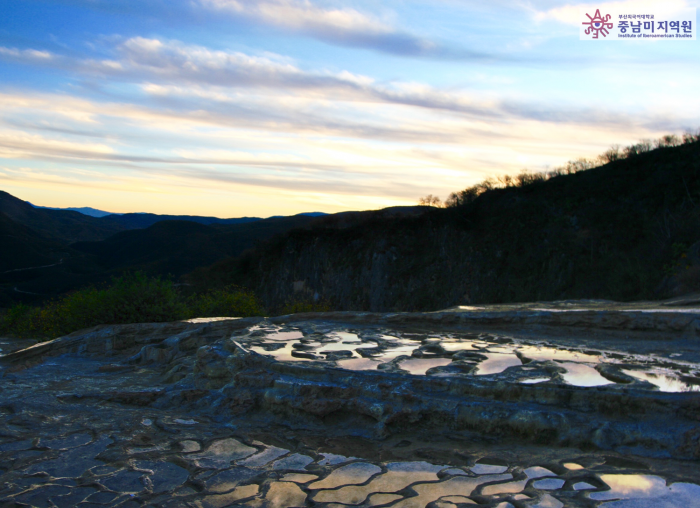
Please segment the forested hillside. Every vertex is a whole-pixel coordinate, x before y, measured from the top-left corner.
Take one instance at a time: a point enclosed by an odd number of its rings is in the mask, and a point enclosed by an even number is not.
[[[345,228],[321,227],[290,231],[241,256],[193,273],[188,280],[203,287],[237,283],[253,289],[272,309],[294,299],[328,302],[333,309],[385,311],[433,310],[460,304],[469,304],[586,298],[625,300],[657,299],[700,289],[700,257],[697,243],[700,238],[700,143],[697,136],[688,136],[683,141],[672,139],[629,147],[624,151],[608,152],[597,167],[584,164],[547,175],[523,175],[504,182],[489,181],[453,194],[446,208],[432,208],[421,216],[377,217]]]

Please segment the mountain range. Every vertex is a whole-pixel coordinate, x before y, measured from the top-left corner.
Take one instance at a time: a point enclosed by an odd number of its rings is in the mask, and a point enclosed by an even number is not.
[[[88,216],[97,217],[103,217],[109,215],[121,215],[119,214],[113,214],[112,212],[108,212],[90,207],[70,207],[66,208],[48,207],[44,206],[34,205],[28,202],[30,204],[35,208],[47,209],[54,210],[65,210],[78,212]]]
[[[178,277],[226,258],[236,257],[260,242],[291,229],[304,228],[333,215],[315,211],[291,216],[226,218],[140,213],[110,214],[98,217],[74,210],[38,207],[0,190],[0,235],[3,247],[0,251],[0,307],[6,307],[18,301],[36,303],[89,284],[100,285],[126,270],[141,270],[153,275]],[[353,214],[338,214],[348,220]]]
[[[289,217],[220,219],[213,217],[131,214],[92,217],[75,211],[38,208],[0,191],[0,308],[18,302],[37,303],[89,284],[100,285],[126,270],[141,270],[153,275],[172,276],[188,291],[204,291],[233,284],[253,289],[268,310],[282,309],[291,301],[327,303],[332,309],[380,311],[434,310],[454,305],[583,299],[625,300],[653,300],[700,291],[700,135],[676,145],[631,147],[623,157],[610,157],[591,169],[555,172],[547,177],[521,177],[499,187],[491,180],[456,193],[447,208],[420,206],[316,216],[304,214]]]
[[[222,219],[214,217],[160,215],[143,212],[129,213],[117,213],[109,212],[89,207],[72,207],[64,208],[35,205],[27,201],[32,207],[41,209],[74,211],[89,216],[99,218],[109,216],[137,215],[151,217],[143,222],[145,223],[152,224],[161,220],[176,219],[189,220],[206,224],[215,223],[233,223],[260,220],[262,218],[252,217],[247,217],[232,219]],[[301,215],[313,217],[328,215],[323,212],[304,212],[296,215]],[[286,216],[272,216],[268,218],[281,218]],[[132,218],[133,223],[137,220]]]

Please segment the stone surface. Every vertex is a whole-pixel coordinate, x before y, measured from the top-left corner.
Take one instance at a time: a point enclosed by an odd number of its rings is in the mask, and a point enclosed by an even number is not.
[[[336,313],[264,319],[220,319],[175,323],[98,327],[0,357],[0,506],[95,507],[357,506],[428,507],[480,504],[490,506],[583,507],[604,501],[606,506],[690,506],[700,495],[700,393],[699,311],[583,302],[494,307],[413,314]],[[577,387],[567,379],[571,363],[588,367],[609,384]],[[409,360],[423,362],[414,376],[404,368]]]

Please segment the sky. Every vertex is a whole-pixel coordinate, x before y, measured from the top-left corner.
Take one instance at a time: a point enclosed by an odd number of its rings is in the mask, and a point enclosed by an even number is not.
[[[642,13],[663,7],[672,11],[700,7],[700,1],[569,3],[553,1],[389,0],[377,1],[267,0],[0,0],[0,189],[38,205],[57,207],[91,207],[112,212],[143,212],[226,217],[288,215],[312,211],[335,212],[417,204],[418,198],[430,194],[442,197],[493,176],[551,169],[576,158],[593,158],[610,147],[700,128],[700,41],[579,40],[580,7]]]

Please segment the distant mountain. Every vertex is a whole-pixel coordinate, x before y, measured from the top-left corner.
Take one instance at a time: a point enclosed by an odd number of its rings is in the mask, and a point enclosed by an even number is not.
[[[256,221],[262,219],[258,217],[253,217],[231,218],[225,219],[207,216],[175,215],[162,215],[143,212],[121,213],[108,212],[90,207],[70,207],[64,208],[35,205],[27,201],[32,207],[41,209],[52,210],[61,210],[74,211],[89,216],[99,218],[109,216],[117,223],[121,224],[129,228],[144,228],[163,220],[186,220],[203,224],[231,224]],[[311,217],[318,217],[328,215],[327,213],[321,212],[303,212],[296,215],[301,215]],[[282,215],[276,215],[268,218],[277,218],[288,217]]]
[[[113,213],[89,207],[72,207],[64,208],[41,206],[25,201],[26,204],[35,209],[65,212],[75,212],[94,218],[107,218],[104,223],[111,233],[123,230],[146,228],[158,222],[168,220],[181,220],[194,222],[207,225],[216,224],[235,224],[259,221],[264,219],[257,217],[223,218],[208,216],[176,215],[163,215],[143,212],[123,213]],[[16,209],[21,207],[20,200],[7,193],[0,191],[0,212],[4,207],[9,206]],[[32,219],[37,216],[29,215],[30,219],[27,219],[26,209],[18,216],[14,215],[10,210],[7,215],[13,216],[21,222]],[[310,217],[319,217],[329,215],[323,212],[304,212],[296,215]],[[77,240],[73,238],[65,238],[71,241],[88,241],[104,239],[102,235],[97,238],[81,238]],[[268,217],[274,219],[288,217],[280,215]],[[56,236],[60,237],[63,233],[59,231]],[[12,205],[8,205],[7,201],[13,201]]]
[[[0,275],[13,272],[26,270],[32,267],[52,265],[59,262],[66,254],[67,248],[59,243],[44,238],[31,229],[13,220],[4,213],[0,212],[0,242],[3,246],[0,250]]]
[[[232,224],[216,223],[208,225],[188,220],[174,220],[160,221],[147,228],[123,231],[103,241],[93,242],[80,242],[73,244],[71,248],[94,257],[105,270],[134,269],[141,269],[153,274],[180,276],[202,266],[206,266],[227,257],[240,255],[244,250],[252,248],[260,241],[295,228],[306,226],[319,219],[302,215],[297,216],[241,222]]]
[[[92,257],[76,251],[59,241],[47,238],[28,227],[10,218],[7,214],[0,212],[0,293],[0,307],[7,307],[18,302],[32,303],[91,283],[98,283],[108,279],[109,275],[105,273]]]
[[[217,224],[235,224],[259,221],[263,219],[255,217],[248,217],[223,219],[215,217],[201,216],[177,215],[162,215],[147,213],[127,213],[118,215],[110,215],[108,218],[110,222],[121,225],[125,229],[135,229],[146,228],[158,222],[165,221],[188,221],[206,225]]]
[[[322,212],[303,212],[295,215],[299,215],[313,217],[319,217],[329,215],[329,214]],[[271,218],[277,218],[286,217],[284,216],[277,215],[275,216],[268,217]]]
[[[35,205],[17,198],[4,191],[0,191],[0,211],[16,222],[29,227],[45,238],[61,242],[66,245],[77,242],[91,242],[104,240],[121,231],[144,229],[163,221],[187,221],[207,225],[229,225],[251,223],[266,220],[258,217],[222,218],[206,216],[176,215],[161,215],[149,213],[133,213],[115,214],[87,207],[62,209]],[[327,215],[321,212],[307,212],[292,217],[302,217],[313,218]],[[269,219],[277,219],[286,217],[272,217]]]
[[[177,277],[229,257],[235,257],[266,239],[294,228],[303,228],[321,219],[302,215],[271,219],[261,219],[231,224],[217,223],[208,225],[189,220],[161,220],[146,228],[121,231],[104,240],[77,242],[69,245],[54,239],[50,239],[0,212],[0,241],[3,247],[0,251],[0,307],[7,307],[18,301],[35,303],[90,284],[99,285],[126,270],[143,270],[154,275]],[[52,214],[81,215],[76,212],[38,209],[34,209],[25,204],[31,210],[19,210],[35,220],[30,211],[47,214],[46,221],[53,219]],[[18,204],[4,195],[6,208],[23,203]],[[86,219],[103,220],[86,216],[82,216]]]
[[[215,217],[161,215],[146,213],[109,214],[99,217],[86,214],[107,213],[96,209],[58,209],[36,206],[0,190],[0,307],[6,307],[16,302],[36,303],[87,285],[100,285],[126,270],[143,270],[154,275],[177,277],[228,258],[235,257],[265,240],[295,228],[307,228],[319,221],[334,219],[318,211],[288,217],[267,218],[247,217],[223,219]]]
[[[110,215],[121,215],[119,214],[113,214],[112,212],[108,212],[96,209],[89,207],[78,207],[80,208],[72,207],[65,208],[49,207],[35,205],[31,203],[27,202],[28,203],[35,208],[47,209],[52,210],[63,210],[74,211],[88,216],[95,217],[104,217]]]
[[[66,244],[78,241],[104,239],[119,231],[126,229],[123,225],[111,221],[110,216],[100,218],[88,216],[78,212],[67,210],[56,210],[37,208],[26,202],[15,197],[4,191],[0,191],[0,212],[4,213],[13,220],[31,228],[45,238],[62,242]]]

